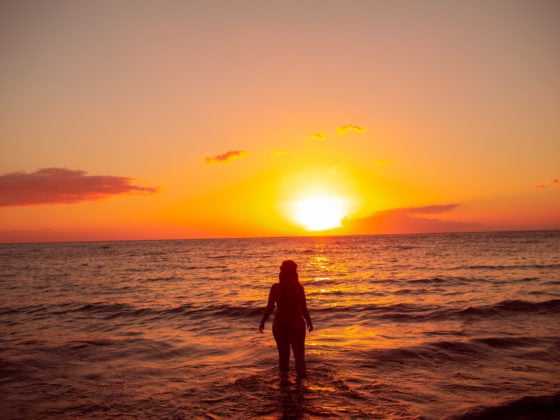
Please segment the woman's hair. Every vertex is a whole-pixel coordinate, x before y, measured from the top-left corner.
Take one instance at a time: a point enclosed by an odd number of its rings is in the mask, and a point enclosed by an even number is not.
[[[303,287],[299,281],[299,278],[297,270],[297,264],[292,260],[284,260],[280,268],[279,278],[280,290],[280,298],[279,305],[291,312],[296,312],[300,306],[301,302],[301,296],[303,292]]]
[[[280,268],[279,278],[280,284],[287,284],[294,283],[299,284],[299,278],[297,270],[297,264],[292,260],[284,260]]]

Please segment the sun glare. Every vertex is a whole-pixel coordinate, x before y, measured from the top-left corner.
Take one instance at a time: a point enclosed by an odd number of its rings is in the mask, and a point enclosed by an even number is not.
[[[342,219],[347,215],[348,207],[348,203],[346,199],[340,197],[321,195],[304,198],[293,202],[291,208],[293,219],[299,224],[309,231],[317,231],[340,227]]]

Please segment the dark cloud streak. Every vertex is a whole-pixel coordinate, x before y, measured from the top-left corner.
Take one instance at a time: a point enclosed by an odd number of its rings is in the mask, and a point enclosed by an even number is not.
[[[354,125],[345,125],[338,128],[337,131],[340,135],[343,135],[350,131],[357,132],[362,133],[360,132],[364,132],[367,130],[363,127],[362,127]]]
[[[44,168],[32,173],[18,172],[10,173],[0,176],[0,207],[75,203],[85,201],[99,200],[109,196],[130,193],[155,193],[158,188],[142,187],[131,184],[133,178],[114,176],[89,176],[85,171],[60,168]]]
[[[346,218],[343,222],[343,228],[345,234],[382,234],[405,233],[457,232],[479,230],[481,226],[476,223],[468,223],[455,221],[443,220],[433,217],[425,217],[449,212],[460,206],[459,204],[451,204],[447,205],[434,205],[421,207],[411,208],[392,209],[378,212],[366,217],[360,218]]]
[[[210,164],[228,162],[238,158],[242,158],[243,157],[248,153],[244,151],[233,150],[215,156],[213,157],[206,157],[204,161],[208,164]]]

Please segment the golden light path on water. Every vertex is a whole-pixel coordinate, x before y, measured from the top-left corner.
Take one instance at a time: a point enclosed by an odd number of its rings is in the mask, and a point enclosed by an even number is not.
[[[341,349],[350,346],[354,348],[368,347],[368,348],[377,347],[398,346],[406,344],[411,345],[416,344],[416,340],[396,340],[388,335],[388,331],[375,326],[355,324],[351,325],[329,326],[313,333],[308,338],[307,343],[309,347],[308,352],[312,354],[320,354],[322,349],[328,348],[332,350]],[[362,301],[364,305],[368,304],[385,305],[393,303],[392,299],[385,297],[381,297],[381,291],[375,292],[372,287],[365,284],[353,283],[344,285],[338,284],[334,287],[328,285],[336,279],[322,275],[308,279],[306,286],[313,294],[313,299],[317,302],[325,301],[329,307],[334,308],[356,305],[356,295],[370,296]],[[349,267],[343,262],[336,262],[327,254],[312,256],[310,263],[319,273],[332,272],[344,273]],[[333,303],[333,295],[337,297]],[[325,243],[319,242],[319,247]],[[325,286],[321,287],[324,282]]]

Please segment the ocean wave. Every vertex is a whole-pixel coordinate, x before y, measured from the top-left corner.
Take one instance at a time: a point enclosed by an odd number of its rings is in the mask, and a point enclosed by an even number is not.
[[[543,301],[507,300],[492,304],[479,306],[460,307],[407,303],[400,303],[387,305],[369,304],[310,307],[311,313],[324,318],[327,323],[330,315],[335,315],[338,319],[342,314],[347,314],[352,317],[353,322],[373,319],[398,322],[412,322],[443,321],[453,319],[471,319],[475,317],[500,317],[518,313],[527,314],[551,314],[560,313],[560,298]],[[225,304],[201,304],[187,303],[169,308],[141,307],[128,303],[89,302],[91,303],[65,303],[53,305],[37,305],[18,307],[8,307],[0,308],[0,315],[32,314],[69,315],[77,313],[83,313],[103,319],[113,319],[122,317],[141,318],[147,317],[167,319],[181,317],[187,317],[198,319],[206,317],[249,318],[260,316],[264,311],[264,304],[258,305],[253,302],[241,303],[237,305]],[[402,294],[414,294],[414,290],[398,290]]]
[[[494,304],[478,306],[470,306],[465,309],[456,310],[448,309],[437,310],[430,313],[426,314],[426,318],[430,320],[439,319],[457,318],[488,317],[497,317],[514,313],[540,314],[555,313],[560,313],[560,299],[533,302],[522,300],[506,300]]]
[[[502,349],[518,347],[526,347],[537,346],[542,342],[543,338],[533,337],[511,337],[508,336],[504,337],[496,337],[476,338],[471,341],[475,343],[480,343],[493,348]]]
[[[453,311],[436,305],[424,305],[408,303],[401,303],[389,305],[369,304],[346,306],[337,306],[316,308],[312,311],[327,315],[329,314],[336,315],[337,319],[343,314],[351,315],[353,323],[358,320],[365,321],[371,319],[401,322],[416,322],[448,317]]]
[[[400,303],[388,305],[370,304],[310,307],[311,313],[322,319],[326,325],[333,316],[339,319],[350,318],[347,322],[362,322],[372,320],[378,320],[390,322],[424,322],[445,321],[453,319],[494,318],[506,317],[515,314],[539,315],[560,313],[560,298],[542,301],[506,300],[489,305],[462,307],[457,307],[409,303]],[[0,315],[53,315],[60,316],[84,313],[96,318],[110,320],[118,318],[139,318],[170,319],[186,317],[194,319],[211,318],[256,318],[264,313],[264,306],[249,302],[236,305],[228,304],[201,304],[187,303],[169,308],[156,308],[125,303],[89,302],[91,303],[64,303],[53,305],[38,305],[0,308]],[[405,289],[397,291],[399,294],[414,295],[414,290]]]
[[[450,270],[476,269],[497,270],[527,269],[560,269],[560,264],[522,264],[520,265],[463,265],[450,268]]]
[[[438,307],[434,305],[425,305],[405,303],[400,303],[396,304],[387,305],[373,304],[366,304],[343,306],[332,306],[319,308],[315,308],[313,312],[347,312],[360,313],[364,312],[379,313],[387,313],[391,312],[402,313],[419,313],[433,310]]]
[[[9,315],[27,314],[31,314],[43,312],[47,311],[52,305],[38,304],[36,305],[14,306],[7,306],[0,308],[0,316]]]
[[[407,251],[409,250],[421,248],[421,246],[411,245],[391,245],[383,248],[383,250],[388,251]]]
[[[198,356],[216,354],[218,350],[197,344],[190,343],[185,345],[178,345],[168,340],[159,340],[136,337],[136,338],[77,340],[71,341],[55,346],[43,346],[42,351],[49,353],[54,353],[61,355],[70,360],[77,359],[81,361],[102,362],[120,359],[134,360],[155,361],[168,360],[177,358],[186,359]]]
[[[8,379],[16,378],[20,380],[29,377],[32,369],[29,367],[27,363],[15,360],[10,360],[0,359],[0,377],[2,377],[4,381]]]
[[[560,280],[552,280],[554,281],[549,281],[543,283],[546,285],[560,285]]]
[[[463,315],[478,315],[487,316],[498,315],[501,313],[516,312],[539,313],[560,313],[560,299],[553,299],[551,300],[533,302],[522,300],[505,300],[495,304],[475,307],[469,307],[460,312]]]
[[[527,396],[514,400],[508,401],[492,406],[482,406],[471,408],[465,413],[451,416],[449,419],[456,420],[483,420],[506,419],[514,420],[537,419],[543,420],[548,419],[556,419],[560,418],[560,393],[550,394],[552,395]]]
[[[153,311],[151,312],[157,315],[173,315],[188,316],[193,318],[214,317],[216,316],[238,318],[246,318],[260,316],[264,311],[264,305],[260,306],[244,305],[216,305],[198,306],[187,304],[178,307],[164,310]]]
[[[388,305],[370,304],[346,306],[339,306],[316,308],[313,312],[326,313],[350,313],[364,320],[370,318],[399,322],[419,322],[455,319],[470,319],[474,317],[493,317],[506,316],[512,313],[543,314],[554,313],[560,313],[560,298],[546,301],[534,302],[519,300],[507,300],[488,305],[463,308],[453,307],[446,307],[435,305],[424,305],[408,303],[403,303]]]
[[[342,281],[341,280],[333,278],[325,277],[318,277],[320,278],[315,278],[312,280],[304,281],[301,283],[305,286],[310,285],[318,286],[316,285],[321,285],[325,284],[326,285],[334,284],[338,284]]]
[[[131,312],[137,312],[143,309],[136,309],[132,304],[124,303],[112,303],[96,302],[94,303],[89,303],[76,308],[70,308],[66,310],[57,312],[58,314],[62,314],[72,312],[85,312],[93,314],[115,314]]]
[[[370,291],[371,290],[360,291],[352,290],[330,289],[326,288],[328,289],[307,290],[305,295],[309,298],[311,296],[323,296],[327,295],[334,296],[368,296],[386,296],[386,293]]]
[[[366,368],[387,369],[391,369],[393,365],[413,364],[417,366],[434,366],[439,365],[443,362],[457,362],[466,360],[470,360],[484,354],[480,346],[466,342],[460,341],[439,341],[416,346],[396,348],[394,349],[378,349],[367,351],[367,356],[360,358],[362,367]]]
[[[214,305],[205,309],[211,311],[217,315],[221,315],[231,317],[251,317],[259,315],[264,311],[262,307],[231,306],[229,305]]]
[[[515,356],[524,357],[527,353],[537,347],[545,349],[543,359],[547,359],[552,362],[557,360],[558,352],[549,349],[556,349],[559,343],[559,337],[493,336],[466,340],[446,340],[426,342],[417,346],[403,347],[388,349],[375,349],[366,351],[367,356],[356,359],[362,361],[363,367],[385,367],[390,369],[391,364],[421,364],[427,366],[438,365],[443,362],[458,362],[494,358],[498,353],[503,356],[504,352],[508,351]]]
[[[179,277],[173,276],[163,276],[161,277],[155,277],[143,279],[139,280],[143,283],[160,282],[168,282],[179,281],[183,281],[183,279]]]
[[[110,304],[99,302],[87,304],[79,307],[70,308],[64,311],[60,311],[57,313],[82,312],[86,312],[90,314],[97,314],[106,319],[113,319],[119,317],[145,317],[145,316],[169,318],[169,317],[186,316],[197,318],[209,316],[242,317],[252,317],[262,314],[264,305],[258,307],[249,305],[245,306],[223,305],[211,305],[201,306],[188,303],[171,308],[159,309],[148,307],[138,307],[130,304],[122,303],[114,303]]]
[[[373,279],[369,280],[369,283],[376,284],[389,284],[408,283],[413,285],[416,284],[428,284],[426,285],[437,284],[455,285],[470,284],[476,282],[487,282],[490,280],[479,278],[471,278],[456,276],[435,276],[437,277],[432,277],[413,279]]]
[[[420,288],[416,289],[400,289],[394,292],[393,293],[393,294],[398,295],[422,295],[426,293],[428,291],[425,289]]]
[[[455,277],[431,277],[433,278],[413,279],[408,281],[409,283],[416,284],[441,284],[445,283],[454,284],[462,284],[471,283],[477,281],[487,281],[487,280],[475,278]]]

